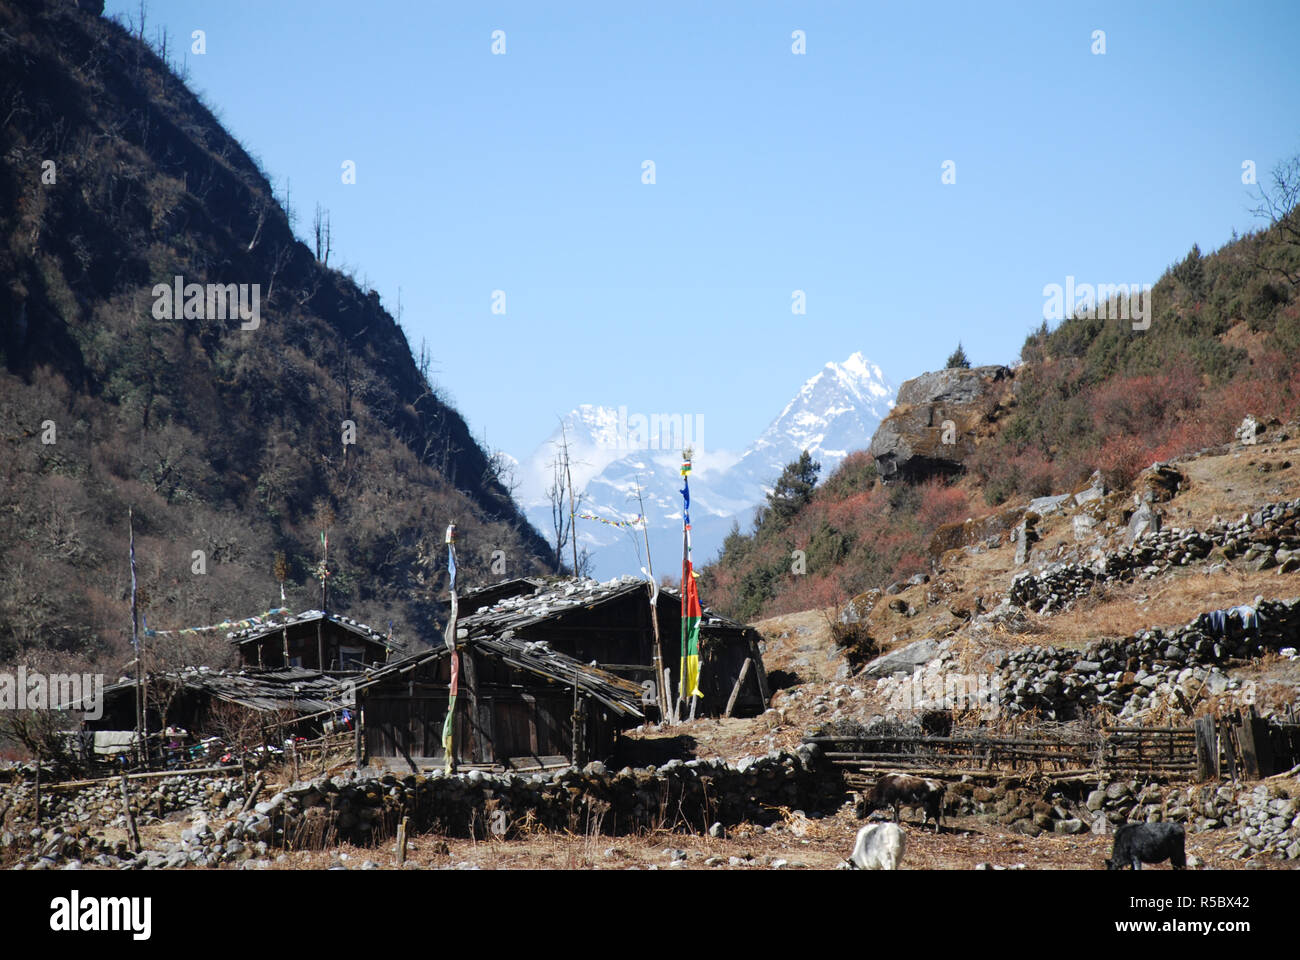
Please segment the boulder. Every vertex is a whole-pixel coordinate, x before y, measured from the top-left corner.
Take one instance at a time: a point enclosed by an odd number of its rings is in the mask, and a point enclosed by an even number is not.
[[[1041,516],[1047,515],[1065,509],[1072,498],[1072,494],[1062,494],[1036,498],[1030,501],[1026,509]]]
[[[1131,516],[1128,527],[1128,540],[1131,544],[1147,533],[1157,533],[1161,528],[1161,514],[1144,501]]]
[[[897,674],[910,675],[915,667],[924,665],[938,655],[941,651],[941,644],[934,639],[926,638],[909,644],[901,648],[882,655],[869,663],[863,668],[862,675],[876,677],[881,677]]]
[[[1079,541],[1091,540],[1095,536],[1098,523],[1096,518],[1087,514],[1080,513],[1075,515],[1072,520],[1074,540]]]
[[[899,391],[894,409],[878,428],[869,448],[881,477],[886,480],[899,478],[918,479],[937,474],[949,474],[962,470],[965,460],[974,452],[976,430],[984,423],[986,402],[1001,391],[996,385],[1011,378],[1013,373],[1005,366],[986,366],[969,369],[956,368],[927,373],[904,383]]]
[[[1081,506],[1089,502],[1102,499],[1107,494],[1107,488],[1099,469],[1091,475],[1087,485],[1073,494],[1076,505]]]
[[[879,601],[882,595],[881,591],[877,589],[872,589],[856,596],[843,608],[839,616],[840,622],[847,625],[859,623],[866,619]]]
[[[1155,463],[1142,472],[1134,483],[1135,494],[1142,502],[1164,502],[1172,499],[1185,483],[1185,477],[1179,470],[1167,463]]]

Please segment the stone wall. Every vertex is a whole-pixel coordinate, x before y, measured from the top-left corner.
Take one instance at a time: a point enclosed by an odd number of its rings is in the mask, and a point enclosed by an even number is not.
[[[778,808],[827,811],[837,810],[845,800],[841,775],[812,744],[790,752],[774,752],[730,765],[720,760],[675,760],[661,766],[610,771],[598,762],[545,775],[493,774],[476,771],[454,776],[340,776],[296,783],[241,814],[240,782],[209,780],[187,786],[187,796],[195,800],[195,824],[183,832],[179,842],[132,857],[121,844],[106,845],[88,831],[96,810],[112,806],[107,786],[87,790],[87,797],[60,802],[57,813],[45,807],[47,827],[33,834],[29,810],[17,808],[9,830],[0,840],[0,847],[22,849],[18,866],[46,870],[74,860],[124,868],[145,867],[213,866],[223,862],[261,860],[273,849],[323,846],[345,840],[367,845],[393,836],[403,816],[409,818],[411,833],[431,832],[449,836],[522,835],[535,828],[613,834],[660,828],[705,831],[717,824],[768,823],[779,818]],[[13,786],[13,801],[21,802],[31,785]],[[26,834],[15,830],[26,819]]]
[[[1208,557],[1217,547],[1225,560],[1239,560],[1248,570],[1257,571],[1279,566],[1282,573],[1300,569],[1300,499],[1268,505],[1234,522],[1212,525],[1203,531],[1175,527],[1143,534],[1130,546],[1107,553],[1089,565],[1076,561],[1054,564],[1037,573],[1025,572],[1014,578],[1008,596],[1009,602],[1042,613],[1065,609],[1100,585],[1109,582],[1151,578],[1174,566],[1184,566]]]
[[[1215,696],[1241,687],[1217,668],[1229,661],[1249,659],[1300,642],[1300,599],[1261,602],[1255,607],[1259,621],[1258,629],[1245,629],[1237,618],[1229,618],[1224,635],[1213,634],[1207,613],[1182,626],[1168,631],[1158,628],[1141,631],[1130,637],[1099,642],[1082,651],[1036,646],[1005,656],[998,669],[1002,705],[1015,714],[1036,708],[1047,719],[1070,720],[1080,715],[1082,709],[1099,704],[1122,718],[1139,715],[1182,689],[1189,702],[1204,683],[1206,692]]]

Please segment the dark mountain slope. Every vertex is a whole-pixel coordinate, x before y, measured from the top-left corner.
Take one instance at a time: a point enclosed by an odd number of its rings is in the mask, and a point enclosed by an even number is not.
[[[451,519],[459,523],[466,576],[486,576],[492,552],[500,549],[510,574],[537,571],[546,545],[524,520],[461,416],[441,400],[379,296],[325,265],[297,238],[264,173],[148,45],[119,25],[69,3],[4,0],[0,5],[0,525],[0,662],[46,649],[120,655],[129,628],[125,514],[135,505],[137,546],[150,626],[164,628],[248,615],[279,604],[274,554],[284,552],[289,604],[297,610],[318,604],[319,532],[330,527],[331,606],[412,638],[435,630],[446,582],[442,531]],[[260,324],[220,318],[205,305],[198,316],[158,319],[154,288],[177,277],[200,284],[259,285]],[[347,420],[355,422],[355,444],[342,445]]]

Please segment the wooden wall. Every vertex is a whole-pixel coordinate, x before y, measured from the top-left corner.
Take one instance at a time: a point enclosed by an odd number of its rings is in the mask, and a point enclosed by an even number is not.
[[[654,678],[654,637],[646,595],[639,591],[616,598],[589,610],[579,607],[541,623],[515,631],[520,639],[548,642],[551,648],[585,662],[596,661],[604,667],[638,682]],[[703,715],[721,715],[746,658],[762,661],[748,631],[732,630],[703,633],[701,640]],[[658,605],[659,628],[665,666],[671,671],[674,687],[679,683],[681,639],[680,605],[662,599]],[[751,669],[738,699],[738,714],[756,714],[767,708],[757,670]],[[626,669],[635,664],[643,669]]]
[[[330,621],[321,622],[319,642],[316,620],[303,623],[294,623],[263,637],[239,645],[241,661],[245,666],[273,668],[287,666],[285,655],[286,638],[290,658],[300,657],[303,669],[337,671],[342,670],[340,647],[362,647],[365,665],[382,664],[386,661],[387,653],[383,646]],[[320,647],[324,649],[324,668],[320,663]]]
[[[507,665],[494,658],[462,648],[461,676],[455,724],[454,749],[458,764],[503,764],[513,761],[572,755],[572,717],[574,705],[572,690]],[[441,737],[448,706],[449,658],[441,658],[363,689],[358,694],[364,713],[364,738],[366,758],[402,759],[417,768],[444,764],[445,756]],[[600,704],[579,700],[585,712],[588,758],[608,756],[612,752],[617,731]]]

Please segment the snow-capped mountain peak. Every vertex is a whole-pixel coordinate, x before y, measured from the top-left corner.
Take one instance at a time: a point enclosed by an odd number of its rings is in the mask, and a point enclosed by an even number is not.
[[[850,451],[867,448],[876,428],[892,407],[897,388],[859,351],[842,362],[831,361],[806,381],[757,439],[738,458],[715,449],[692,475],[693,554],[700,564],[712,558],[734,519],[746,526],[784,467],[806,449],[821,463],[821,477],[826,477]],[[656,553],[680,536],[679,455],[628,440],[637,433],[625,410],[583,403],[565,416],[547,440],[521,462],[517,472],[520,498],[532,519],[544,532],[551,518],[547,491],[552,485],[563,432],[567,437],[574,487],[585,494],[586,509],[609,519],[630,519],[640,512],[635,490],[639,487]],[[578,533],[592,552],[598,577],[636,571],[634,538],[607,525],[584,521]]]
[[[892,407],[896,388],[884,376],[879,367],[869,362],[861,352],[855,352],[843,363],[831,362],[802,385],[794,397],[742,457],[736,469],[745,469],[750,479],[767,488],[785,465],[806,449],[822,463],[823,477],[850,451],[867,447],[876,428]]]

